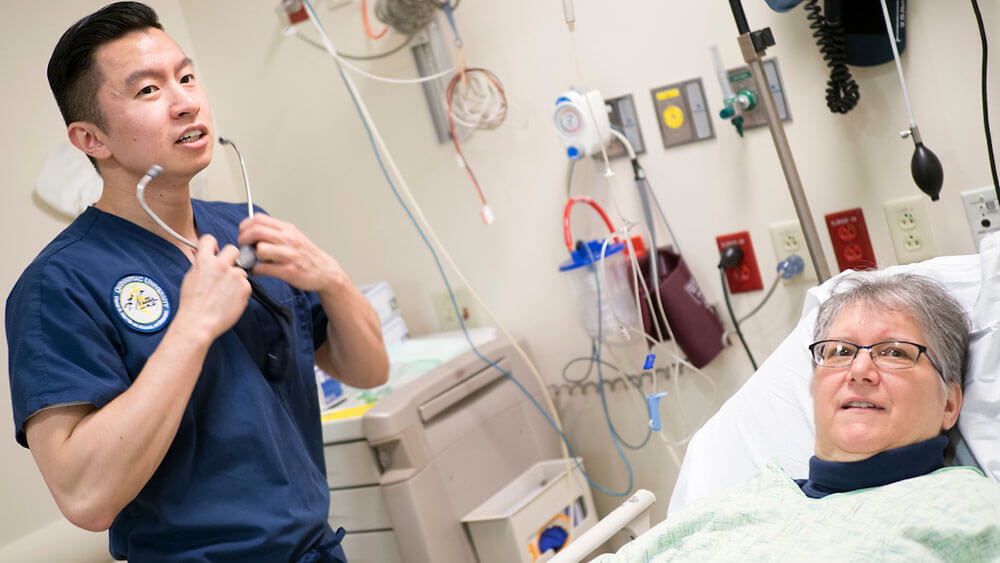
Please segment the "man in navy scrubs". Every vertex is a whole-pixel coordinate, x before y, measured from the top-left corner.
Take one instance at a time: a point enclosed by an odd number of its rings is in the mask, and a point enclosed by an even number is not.
[[[73,144],[94,162],[104,181],[103,196],[44,249],[22,275],[8,299],[6,322],[16,439],[31,452],[59,508],[71,522],[90,531],[109,530],[111,555],[132,561],[345,561],[339,544],[344,530],[333,531],[327,523],[329,503],[313,364],[353,387],[373,387],[386,381],[389,367],[376,314],[339,265],[292,225],[260,213],[247,220],[244,204],[210,203],[190,199],[190,180],[211,161],[215,137],[210,108],[190,61],[159,24],[156,14],[143,4],[122,1],[78,21],[60,39],[50,59],[48,77]],[[135,186],[154,163],[164,170],[146,189],[145,199],[164,223],[199,246],[196,251],[173,238],[140,208]],[[248,273],[234,265],[240,244],[255,244],[260,262]]]

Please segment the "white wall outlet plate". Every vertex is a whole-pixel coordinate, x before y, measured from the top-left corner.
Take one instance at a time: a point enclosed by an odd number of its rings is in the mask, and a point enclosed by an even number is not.
[[[806,244],[803,232],[799,223],[795,220],[772,223],[769,227],[769,230],[778,264],[795,253],[804,260],[804,268],[803,272],[789,279],[782,280],[785,284],[796,283],[816,283],[818,280],[812,260]]]
[[[998,203],[996,192],[993,185],[961,192],[961,195],[976,249],[978,252],[981,240],[986,234],[1000,229],[1000,207]]]
[[[899,264],[906,264],[926,260],[937,256],[937,251],[932,232],[925,196],[919,195],[884,202],[884,209],[896,257]]]
[[[461,327],[449,294],[446,290],[432,294],[432,299],[440,330],[447,331],[460,330]],[[466,328],[478,328],[483,326],[480,310],[476,305],[469,292],[464,288],[453,288],[455,299],[458,309]]]

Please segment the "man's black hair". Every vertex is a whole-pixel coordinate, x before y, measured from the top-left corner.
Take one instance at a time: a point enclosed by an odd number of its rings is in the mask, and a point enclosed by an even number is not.
[[[49,84],[66,124],[81,121],[93,123],[104,130],[106,126],[106,120],[98,103],[97,94],[101,81],[101,76],[94,57],[95,50],[105,43],[118,39],[131,32],[152,28],[163,29],[154,10],[139,2],[115,2],[78,21],[63,34],[52,53],[47,68],[47,73]]]

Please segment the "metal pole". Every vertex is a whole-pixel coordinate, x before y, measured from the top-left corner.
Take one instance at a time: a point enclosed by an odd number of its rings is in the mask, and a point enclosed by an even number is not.
[[[741,0],[729,0],[730,7],[740,35],[746,34],[750,32],[748,23],[743,10]]]
[[[739,45],[745,61],[748,65],[752,74],[758,94],[759,101],[763,106],[774,145],[781,164],[788,187],[819,282],[822,283],[832,276],[829,269],[794,160],[762,63],[763,49],[757,52],[750,32],[743,32],[738,39]],[[737,19],[737,26],[740,27],[739,16],[742,16],[742,7],[738,13],[734,6],[734,15]],[[731,6],[739,5],[739,0],[730,0]],[[743,18],[743,28],[747,24]]]

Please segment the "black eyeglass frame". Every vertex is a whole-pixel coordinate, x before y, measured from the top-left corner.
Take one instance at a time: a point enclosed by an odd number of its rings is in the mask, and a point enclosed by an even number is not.
[[[815,365],[823,367],[831,367],[825,366],[817,358],[816,347],[820,345],[833,342],[845,344],[855,347],[855,352],[850,361],[846,365],[834,367],[849,367],[856,358],[858,353],[863,349],[867,349],[874,365],[883,369],[909,369],[915,366],[921,355],[925,355],[943,380],[945,379],[943,372],[931,355],[927,346],[912,342],[901,340],[890,340],[878,342],[870,345],[864,346],[846,340],[834,339],[827,339],[813,342],[808,347]],[[890,367],[878,366],[876,357],[872,348],[885,344],[891,344],[893,343],[905,344],[914,346],[919,350],[912,364],[906,367]]]

